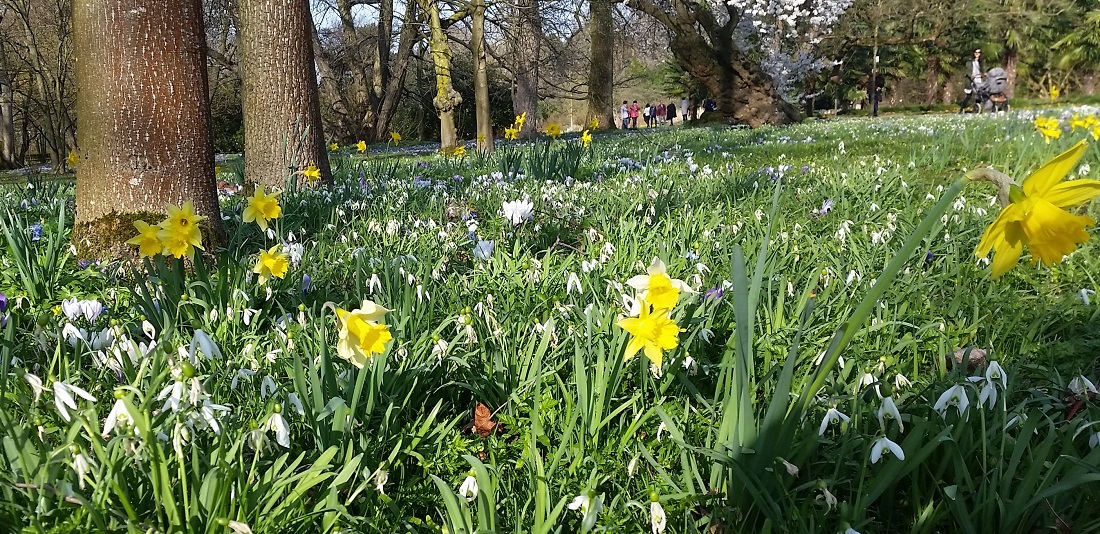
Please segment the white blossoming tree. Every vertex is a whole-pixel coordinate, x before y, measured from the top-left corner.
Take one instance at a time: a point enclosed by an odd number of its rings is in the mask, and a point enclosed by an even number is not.
[[[706,87],[723,117],[753,125],[793,123],[801,119],[800,113],[783,97],[792,91],[793,83],[822,66],[813,56],[814,47],[851,4],[851,0],[677,0],[627,0],[627,5],[652,17],[671,32],[671,50],[675,58],[690,76]]]

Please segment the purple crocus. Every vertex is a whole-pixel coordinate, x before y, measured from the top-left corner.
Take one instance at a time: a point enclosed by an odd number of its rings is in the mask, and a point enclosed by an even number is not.
[[[826,199],[823,203],[820,209],[811,210],[811,215],[818,216],[825,216],[830,212],[834,205],[834,201],[831,199]]]
[[[8,305],[8,299],[4,293],[0,292],[0,327],[6,327],[8,322],[9,317],[6,312]]]
[[[33,224],[29,229],[31,236],[32,241],[39,241],[43,237],[44,233],[43,225],[39,222]]]
[[[720,287],[716,287],[707,290],[704,294],[704,299],[711,301],[717,301],[721,299],[724,295],[724,289]]]
[[[311,278],[309,274],[305,273],[302,278],[301,287],[301,292],[304,294],[309,292],[311,287]]]

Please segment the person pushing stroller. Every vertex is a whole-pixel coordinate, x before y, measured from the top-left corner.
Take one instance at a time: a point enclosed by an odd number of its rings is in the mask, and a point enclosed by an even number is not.
[[[963,90],[966,95],[960,106],[959,113],[967,112],[968,106],[976,113],[980,113],[984,110],[999,111],[1005,111],[1008,107],[1008,99],[1004,92],[1007,86],[1007,75],[1003,68],[994,68],[984,73],[981,63],[981,49],[975,49],[970,64],[968,77],[971,86]],[[975,101],[971,107],[970,103],[972,97]]]

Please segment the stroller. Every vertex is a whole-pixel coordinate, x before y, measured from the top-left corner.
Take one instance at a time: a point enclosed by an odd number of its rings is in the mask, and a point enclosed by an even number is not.
[[[1008,97],[1003,93],[1007,86],[1007,75],[1003,68],[992,68],[985,74],[983,82],[979,83],[973,78],[968,76],[972,86],[966,91],[974,100],[968,105],[963,107],[959,112],[969,112],[974,113],[1007,111],[1009,106]],[[971,101],[968,96],[967,101]]]

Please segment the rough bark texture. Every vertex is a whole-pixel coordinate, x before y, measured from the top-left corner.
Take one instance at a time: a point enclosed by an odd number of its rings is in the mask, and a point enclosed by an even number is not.
[[[454,153],[458,141],[454,118],[454,110],[462,101],[462,96],[453,88],[451,72],[451,59],[452,53],[442,23],[439,12],[437,0],[419,0],[422,9],[427,19],[431,32],[429,43],[431,56],[433,61],[437,85],[436,95],[433,100],[433,104],[440,119],[440,127],[441,151],[446,154]]]
[[[14,93],[10,78],[6,70],[6,65],[0,63],[0,168],[9,168],[19,166],[16,156],[14,113]],[[4,53],[2,43],[0,43],[0,62],[3,61]]]
[[[128,254],[129,247],[123,243],[137,233],[128,223],[137,217],[155,217],[166,212],[166,205],[193,200],[196,212],[207,217],[203,224],[206,250],[224,241],[215,183],[206,72],[206,50],[201,0],[183,0],[167,3],[150,0],[74,1],[73,5],[73,30],[77,89],[77,111],[81,122],[76,194],[77,209],[73,239],[81,255],[108,258]]]
[[[315,164],[319,170],[323,181],[331,181],[331,174],[322,127],[312,46],[313,23],[307,0],[239,0],[239,11],[241,40],[245,151],[245,179],[270,188],[283,188],[290,173]]]
[[[1004,58],[1006,77],[1006,85],[1004,93],[1008,98],[1013,98],[1015,93],[1015,88],[1016,84],[1019,58],[1018,50],[1012,47],[1005,48]]]
[[[940,85],[939,81],[940,71],[940,62],[939,57],[933,54],[928,54],[925,69],[925,103],[931,105],[936,103],[939,92]]]
[[[615,113],[616,107],[613,96],[614,84],[614,53],[613,8],[611,0],[590,0],[590,19],[589,23],[590,53],[589,58],[587,108],[585,127],[592,123],[595,118],[601,129],[615,129]]]
[[[527,119],[519,135],[527,138],[537,132],[538,102],[539,61],[541,50],[542,31],[538,0],[516,0],[514,7],[514,41],[513,45],[514,65],[513,108],[516,115],[527,113]]]
[[[486,5],[484,0],[474,0],[472,14],[472,29],[471,33],[474,59],[474,80],[476,115],[477,131],[477,149],[479,153],[491,153],[495,147],[492,124],[488,80],[485,34],[484,30]]]

